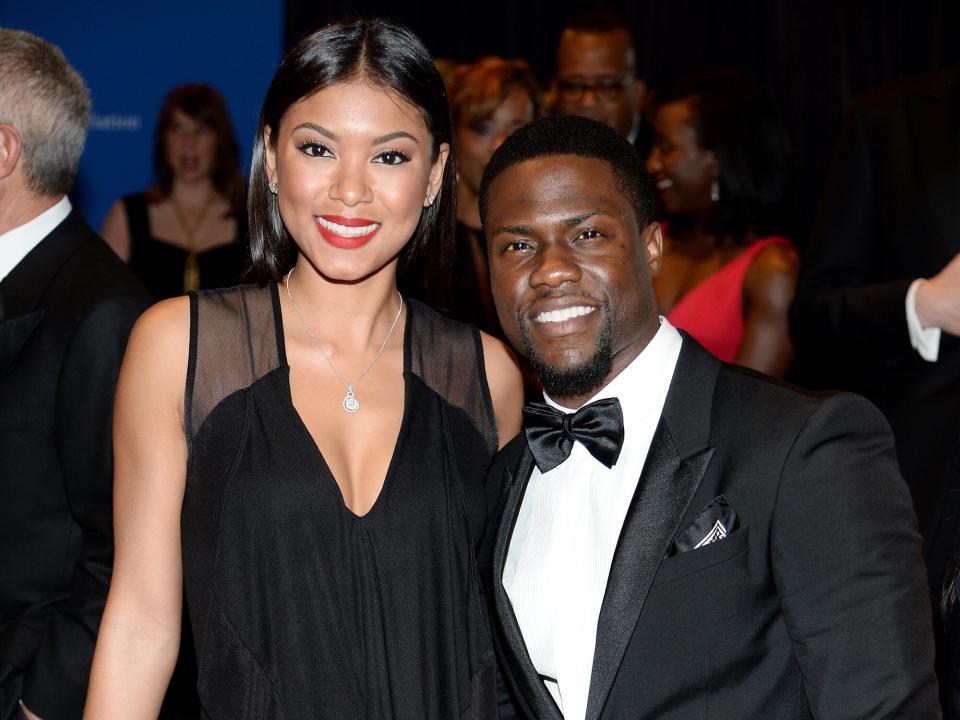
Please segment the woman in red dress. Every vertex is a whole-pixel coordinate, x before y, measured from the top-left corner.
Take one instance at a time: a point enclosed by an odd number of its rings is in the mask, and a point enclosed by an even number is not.
[[[754,82],[733,73],[713,73],[695,78],[657,95],[654,117],[655,143],[646,165],[656,185],[664,225],[664,262],[654,284],[660,308],[671,323],[690,334],[721,359],[777,376],[785,375],[794,356],[788,330],[788,310],[794,294],[797,271],[797,253],[787,238],[793,219],[793,164],[787,135],[770,100]]]

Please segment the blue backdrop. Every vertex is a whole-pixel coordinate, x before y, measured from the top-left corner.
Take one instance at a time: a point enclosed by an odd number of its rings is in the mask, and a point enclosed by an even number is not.
[[[283,53],[283,3],[251,0],[167,0],[157,3],[131,3],[127,0],[98,0],[95,4],[67,0],[0,0],[0,25],[28,30],[61,47],[70,63],[83,75],[93,97],[93,116],[78,180],[71,197],[93,227],[98,228],[109,206],[117,197],[149,186],[153,180],[152,153],[153,135],[162,98],[171,87],[184,82],[206,82],[218,88],[226,99],[241,148],[241,166],[248,171],[250,148],[261,100]]]

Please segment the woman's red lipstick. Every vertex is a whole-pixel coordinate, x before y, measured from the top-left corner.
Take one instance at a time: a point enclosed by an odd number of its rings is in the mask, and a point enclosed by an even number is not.
[[[332,215],[323,215],[314,218],[318,229],[324,239],[333,246],[344,249],[354,249],[362,246],[369,242],[381,227],[380,223],[365,218],[347,217]],[[368,228],[368,231],[361,231],[362,228]],[[358,232],[363,232],[363,234],[354,234]]]

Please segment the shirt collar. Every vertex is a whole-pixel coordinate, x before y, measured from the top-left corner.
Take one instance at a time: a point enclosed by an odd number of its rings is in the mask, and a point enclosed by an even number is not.
[[[48,235],[65,220],[72,210],[72,206],[69,199],[65,195],[53,206],[31,220],[0,235],[0,281],[4,278]]]
[[[652,405],[665,396],[670,384],[679,354],[682,341],[681,334],[661,315],[659,329],[645,348],[609,383],[588,400],[584,405],[602,399],[615,397],[619,399],[624,416],[624,427],[629,428],[639,422]],[[566,413],[571,413],[576,411],[556,403],[544,391],[544,398],[547,404]]]

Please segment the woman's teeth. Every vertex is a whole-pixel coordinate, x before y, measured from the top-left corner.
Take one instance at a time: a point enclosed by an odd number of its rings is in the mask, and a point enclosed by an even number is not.
[[[315,218],[316,222],[329,231],[343,237],[358,237],[370,234],[376,230],[380,225],[379,223],[372,223],[368,225],[352,227],[341,225],[321,217],[317,216]]]

